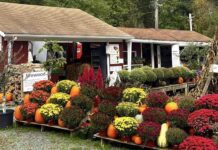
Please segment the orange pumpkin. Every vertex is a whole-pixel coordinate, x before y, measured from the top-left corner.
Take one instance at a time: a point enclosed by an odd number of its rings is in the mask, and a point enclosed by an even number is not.
[[[24,104],[29,104],[30,102],[30,94],[26,94],[24,97],[24,102],[23,100]]]
[[[42,117],[40,108],[36,110],[35,117],[35,122],[38,123],[42,124],[45,123],[43,116]]]
[[[12,101],[13,97],[12,93],[6,93],[6,100],[7,102]]]
[[[107,136],[110,138],[116,138],[118,134],[117,135],[117,131],[113,124],[110,124],[107,130]]]
[[[136,137],[139,135],[133,135],[131,138],[131,139],[134,143]]]
[[[21,106],[22,105],[20,105],[16,107],[14,111],[14,115],[15,119],[20,121],[23,120],[23,117],[20,110]]]
[[[173,102],[170,102],[166,104],[165,109],[166,112],[169,113],[174,110],[177,110],[178,108],[178,107],[177,103]]]
[[[134,143],[138,145],[142,144],[142,142],[141,137],[137,136],[136,136],[134,140]]]
[[[63,121],[59,118],[58,121],[58,125],[61,127],[65,127],[65,125]]]
[[[148,108],[147,107],[146,105],[141,105],[139,108],[139,112],[141,113]]]
[[[2,103],[2,101],[3,93],[0,93],[0,103]]]
[[[72,107],[71,102],[72,101],[68,101],[65,106],[65,108],[68,108]]]
[[[72,98],[78,96],[80,93],[80,88],[77,86],[73,86],[71,90],[70,95]]]
[[[184,83],[184,79],[181,77],[179,77],[178,80],[178,84],[180,84]]]
[[[52,94],[58,93],[58,89],[55,85],[53,88],[52,86],[51,93]]]

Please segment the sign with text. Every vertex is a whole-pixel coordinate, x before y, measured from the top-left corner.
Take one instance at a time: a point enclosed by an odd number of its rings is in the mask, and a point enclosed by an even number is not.
[[[108,44],[106,48],[106,52],[110,57],[110,64],[119,64],[119,55],[120,49],[119,48],[119,44],[109,44],[109,46]]]
[[[23,87],[23,92],[29,92],[33,90],[33,84],[36,82],[43,80],[48,80],[48,72],[44,71],[40,72],[34,72],[24,73],[23,76],[23,85],[22,83]]]
[[[211,67],[210,72],[217,73],[218,73],[218,64],[213,64]]]

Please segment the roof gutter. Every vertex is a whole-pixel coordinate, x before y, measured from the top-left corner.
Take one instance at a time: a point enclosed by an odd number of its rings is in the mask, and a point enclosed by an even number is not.
[[[43,40],[48,39],[56,39],[69,40],[73,41],[71,40],[84,40],[88,39],[103,40],[101,39],[110,40],[129,40],[135,38],[131,36],[81,36],[77,35],[79,36],[73,35],[75,36],[69,35],[41,35],[25,34],[5,34],[6,37],[15,37],[22,39],[45,39]]]
[[[158,40],[154,40],[138,39],[133,39],[129,40],[132,41],[134,43],[147,43],[160,44],[164,44],[162,45],[167,44],[173,45],[176,44],[180,46],[186,46],[192,44],[199,46],[206,46],[210,45],[210,44],[209,40],[208,42],[203,42],[187,41],[168,41]]]

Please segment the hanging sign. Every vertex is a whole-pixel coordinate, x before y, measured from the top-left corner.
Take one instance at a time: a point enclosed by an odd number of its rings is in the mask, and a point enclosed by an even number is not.
[[[77,43],[77,51],[76,58],[79,59],[82,57],[82,43],[78,42]]]
[[[23,76],[22,87],[23,85],[23,92],[28,92],[33,91],[33,84],[36,82],[43,80],[48,80],[48,73],[47,71],[43,71],[41,72],[32,72],[24,73]]]
[[[106,48],[106,52],[110,57],[110,64],[119,64],[119,55],[120,49],[119,48],[119,44],[108,44]]]

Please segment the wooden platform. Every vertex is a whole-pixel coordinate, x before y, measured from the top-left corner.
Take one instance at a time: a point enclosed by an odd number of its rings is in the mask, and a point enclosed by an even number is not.
[[[100,136],[98,133],[94,135],[94,138],[99,138],[97,139],[105,140],[111,142],[115,142],[115,143],[127,145],[140,148],[142,149],[157,150],[172,150],[168,148],[166,148],[162,149],[164,148],[153,147],[149,147],[145,145],[138,145],[132,142],[125,142],[117,139],[113,139],[108,137]]]
[[[178,90],[185,90],[185,95],[187,95],[190,89],[191,88],[195,86],[195,83],[185,83],[181,84],[176,84],[164,86],[152,88],[151,87],[151,91],[161,91],[170,92],[168,91],[176,92]]]
[[[21,121],[15,120],[16,124],[19,125],[21,124],[26,125],[31,125],[40,126],[41,128],[41,132],[45,131],[45,128],[52,128],[60,130],[69,131],[70,133],[71,134],[76,131],[79,130],[79,127],[72,129],[61,127],[56,125],[42,124],[41,124],[34,122]]]

